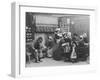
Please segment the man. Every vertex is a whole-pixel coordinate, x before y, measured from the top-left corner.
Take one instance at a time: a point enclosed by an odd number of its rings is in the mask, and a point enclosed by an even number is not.
[[[42,37],[39,37],[36,41],[34,45],[35,51],[36,52],[35,55],[35,62],[42,62],[41,59],[40,54],[41,56],[42,48],[43,48],[42,44],[43,40]]]
[[[55,42],[58,44],[60,41],[62,37],[61,31],[60,28],[57,28],[55,31]]]

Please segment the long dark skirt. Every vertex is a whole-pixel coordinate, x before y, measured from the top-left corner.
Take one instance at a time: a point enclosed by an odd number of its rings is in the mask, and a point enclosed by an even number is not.
[[[78,47],[77,50],[78,56],[77,54],[78,60],[84,60],[82,61],[87,60],[87,58],[89,55],[89,47]]]
[[[64,53],[64,52],[63,48],[58,46],[59,45],[55,45],[53,52],[53,55],[52,56],[54,60],[62,60]]]

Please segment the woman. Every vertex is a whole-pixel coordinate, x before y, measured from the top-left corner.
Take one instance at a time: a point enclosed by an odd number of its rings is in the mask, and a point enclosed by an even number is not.
[[[62,38],[59,43],[58,43],[56,48],[53,53],[53,56],[52,56],[54,60],[62,60],[63,56],[64,50],[62,46],[62,44],[64,41]]]
[[[62,46],[64,49],[64,57],[65,57],[64,61],[67,62],[65,61],[70,61],[71,49],[72,51],[71,46],[71,40],[72,42],[71,37],[71,33],[69,32],[64,34],[63,33],[64,44],[63,42]]]
[[[78,54],[78,60],[84,61],[88,59],[87,58],[89,55],[89,46],[87,37],[86,33],[80,36],[80,41],[79,41],[77,50]]]

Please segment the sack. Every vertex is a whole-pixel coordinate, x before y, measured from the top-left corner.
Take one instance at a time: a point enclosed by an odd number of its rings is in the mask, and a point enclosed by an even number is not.
[[[44,57],[43,56],[42,50],[40,50],[39,55],[40,58]]]
[[[52,48],[50,49],[48,49],[47,54],[48,57],[52,57],[52,52],[53,54]]]

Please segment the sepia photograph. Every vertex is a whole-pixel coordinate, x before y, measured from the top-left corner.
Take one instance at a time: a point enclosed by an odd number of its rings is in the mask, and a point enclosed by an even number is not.
[[[89,37],[90,37],[89,31],[90,29],[90,15],[84,14],[67,14],[53,13],[49,13],[31,12],[25,12],[25,48],[25,67],[33,67],[50,66],[59,66],[76,65],[88,65],[90,61],[89,43],[90,43]]]

